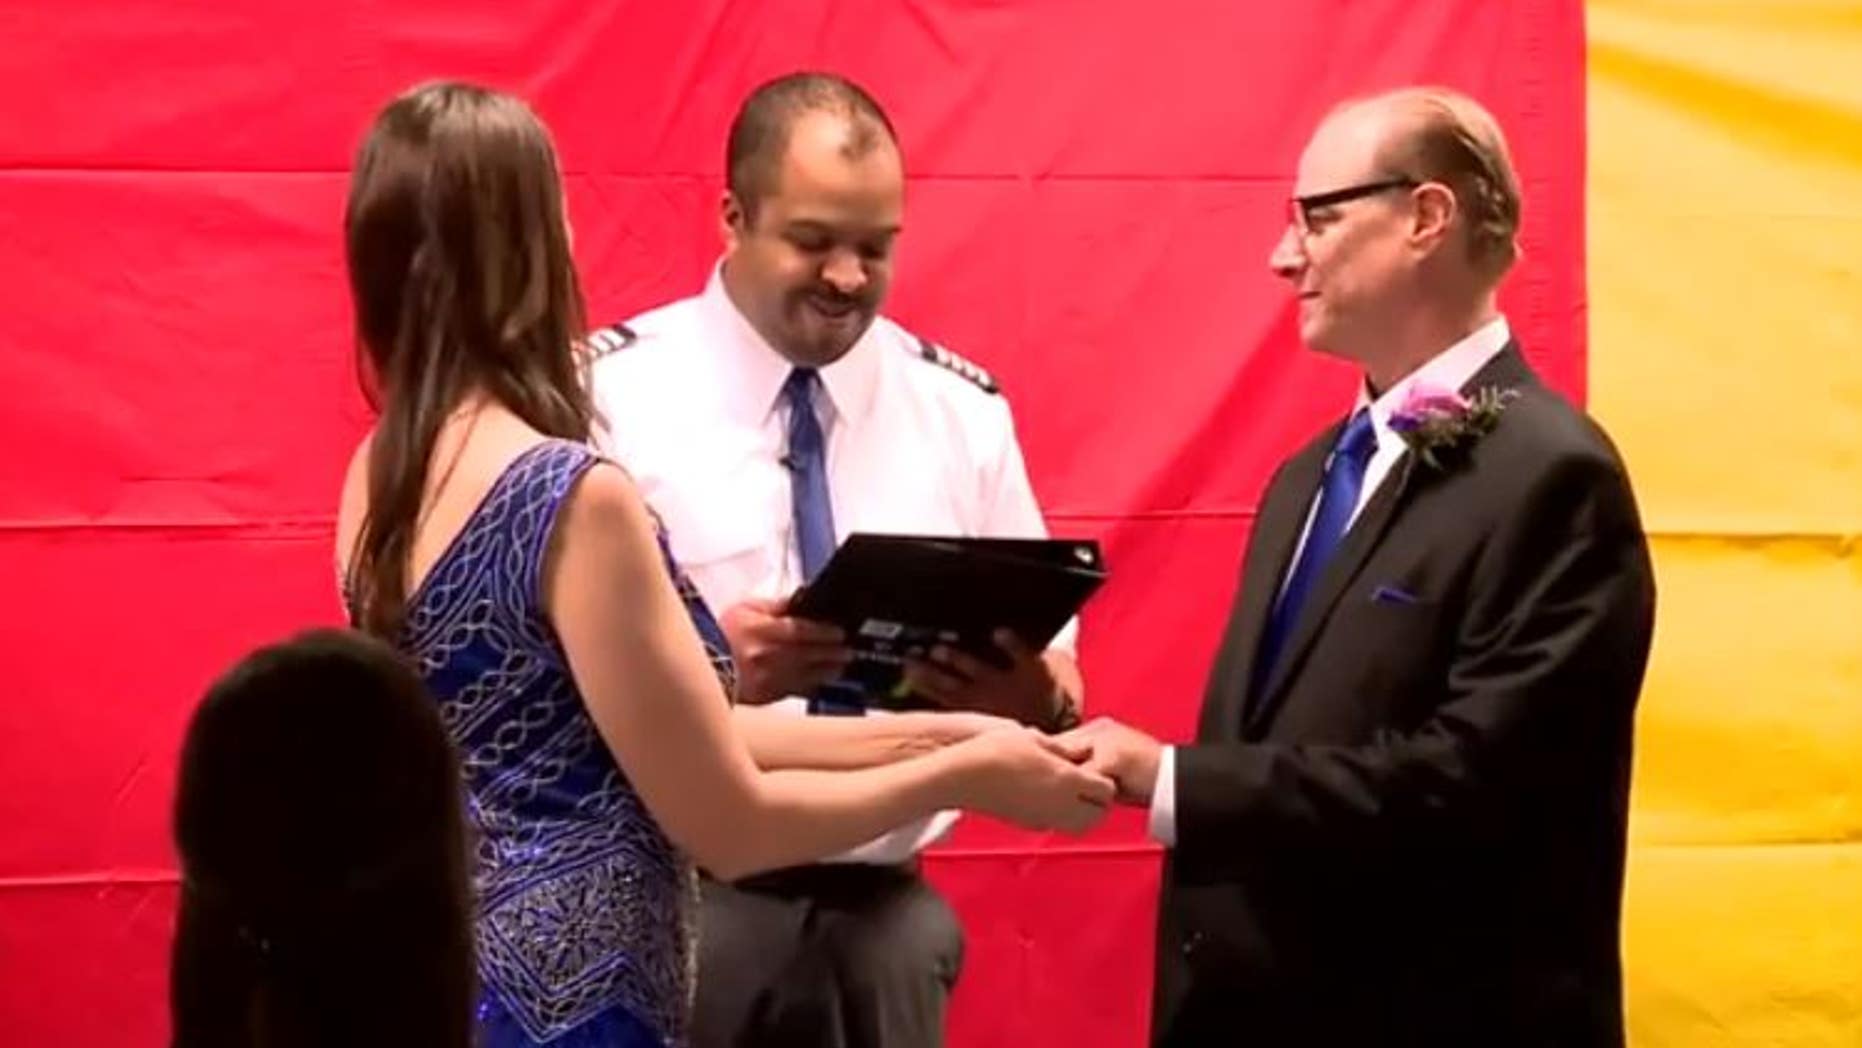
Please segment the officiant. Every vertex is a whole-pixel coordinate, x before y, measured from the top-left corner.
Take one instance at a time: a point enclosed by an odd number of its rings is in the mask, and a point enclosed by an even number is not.
[[[702,291],[595,334],[594,394],[608,425],[600,440],[628,470],[667,529],[674,554],[721,619],[740,669],[739,703],[820,715],[865,713],[863,696],[836,681],[852,655],[839,629],[786,615],[787,601],[854,531],[1032,539],[1046,536],[1005,397],[985,370],[880,315],[903,222],[904,178],[899,144],[886,114],[866,91],[837,75],[795,74],[764,84],[747,98],[730,128],[719,218],[724,254]],[[786,870],[730,884],[706,880],[694,1046],[783,1043],[905,1048],[942,1045],[946,1005],[962,960],[962,934],[950,909],[919,875],[917,854],[956,819],[950,814],[899,830],[835,862]],[[1076,627],[1070,623],[1043,652],[1001,634],[1004,669],[959,651],[938,649],[905,671],[911,690],[935,706],[998,715],[1054,731],[1077,723],[1083,687],[1073,652]],[[821,755],[841,767],[871,755]]]

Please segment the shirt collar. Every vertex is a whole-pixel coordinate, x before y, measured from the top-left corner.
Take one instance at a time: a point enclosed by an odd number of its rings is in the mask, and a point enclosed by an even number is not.
[[[1373,399],[1367,383],[1361,383],[1355,410],[1369,408],[1380,448],[1401,447],[1401,437],[1389,426],[1390,418],[1404,402],[1411,390],[1420,385],[1458,391],[1505,348],[1511,339],[1510,328],[1504,316],[1498,316],[1444,350]]]
[[[766,341],[731,300],[721,281],[721,261],[714,268],[701,297],[720,357],[720,379],[730,383],[728,399],[733,417],[761,426],[778,406],[783,385],[794,365]],[[818,371],[832,415],[844,422],[864,419],[871,407],[880,376],[881,349],[877,332],[880,324],[878,317],[842,357]]]

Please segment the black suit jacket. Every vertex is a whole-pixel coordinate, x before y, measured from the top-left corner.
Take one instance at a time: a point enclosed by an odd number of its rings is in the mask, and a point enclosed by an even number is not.
[[[1650,647],[1655,592],[1646,541],[1624,467],[1602,430],[1539,382],[1511,345],[1466,385],[1518,390],[1494,429],[1434,468],[1406,453],[1365,506],[1311,592],[1271,677],[1255,683],[1255,651],[1340,427],[1336,425],[1283,464],[1270,483],[1246,554],[1240,591],[1208,685],[1196,743],[1176,751],[1176,843],[1166,859],[1153,1030],[1161,1045],[1618,1045],[1623,1042],[1619,926],[1633,714]]]

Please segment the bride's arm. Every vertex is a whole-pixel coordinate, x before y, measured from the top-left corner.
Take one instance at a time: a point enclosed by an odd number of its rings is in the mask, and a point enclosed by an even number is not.
[[[943,808],[972,807],[1028,825],[1083,830],[1095,822],[1112,796],[1111,782],[1059,755],[1085,756],[1027,729],[984,732],[917,757],[855,771],[761,770],[734,724],[727,700],[662,560],[644,504],[619,469],[599,463],[584,476],[562,509],[545,572],[545,606],[570,662],[571,672],[601,736],[652,814],[677,845],[716,875],[728,879],[764,869],[802,863],[852,847],[921,816]]]
[[[1016,726],[1012,720],[968,712],[912,712],[888,715],[805,717],[767,706],[738,705],[733,711],[734,722],[758,766],[766,770],[786,768],[853,769],[872,767],[919,756],[986,731]]]

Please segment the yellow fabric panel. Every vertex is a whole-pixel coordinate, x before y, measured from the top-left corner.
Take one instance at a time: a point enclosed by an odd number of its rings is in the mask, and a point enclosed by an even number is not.
[[[1862,549],[1851,547],[1843,557],[1834,543],[1810,539],[1658,538],[1653,542],[1659,590],[1657,643],[1639,711],[1632,839],[1633,844],[1862,842],[1862,611]],[[1856,911],[1854,932],[1862,941],[1862,911]],[[1862,967],[1854,980],[1862,990]]]
[[[1597,0],[1589,5],[1589,288],[1591,303],[1591,403],[1628,455],[1654,527],[1665,532],[1855,535],[1862,531],[1862,18],[1855,4],[1686,4]]]
[[[1629,875],[1625,954],[1630,1043],[1637,1048],[1740,1048],[1796,1046],[1851,1048],[1862,1044],[1862,933],[1862,845],[1711,847],[1638,847]]]
[[[1638,1047],[1748,1045],[1862,1047],[1862,3],[1592,0],[1588,4],[1590,406],[1618,440],[1630,464],[1655,541],[1660,592],[1655,657],[1642,701],[1624,926],[1631,1039]]]

